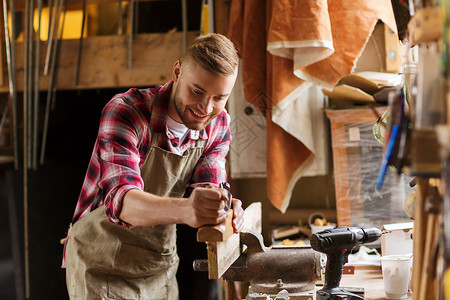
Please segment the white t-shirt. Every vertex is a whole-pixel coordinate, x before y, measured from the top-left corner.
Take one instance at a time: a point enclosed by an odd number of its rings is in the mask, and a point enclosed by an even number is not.
[[[174,136],[176,138],[180,139],[185,135],[188,130],[188,129],[184,124],[180,123],[179,123],[174,120],[169,116],[167,116],[166,125],[169,130]]]
[[[179,155],[182,155],[182,151],[180,148],[180,143],[182,139],[189,129],[183,124],[179,123],[174,120],[169,116],[167,116],[166,125],[168,130],[174,137],[174,138],[178,140],[178,142],[172,143],[171,146],[175,152],[176,151]]]

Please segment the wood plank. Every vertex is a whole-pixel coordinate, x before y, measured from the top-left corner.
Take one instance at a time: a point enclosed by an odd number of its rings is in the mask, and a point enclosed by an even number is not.
[[[182,32],[171,31],[166,33],[140,34],[135,36],[133,44],[133,68],[127,69],[127,36],[98,36],[86,38],[83,42],[82,63],[80,70],[79,86],[75,86],[76,64],[78,45],[78,40],[62,40],[61,45],[61,55],[57,71],[56,88],[62,90],[131,87],[145,87],[165,83],[170,79],[174,62],[182,55]],[[16,43],[16,73],[17,87],[19,91],[23,90],[24,66],[23,52],[24,43]],[[49,76],[44,76],[41,72],[39,90],[44,91],[48,90]],[[41,43],[41,71],[45,60],[46,43]],[[187,41],[191,41],[197,36],[199,32],[189,32]],[[8,85],[0,86],[0,92],[8,92]]]
[[[240,255],[240,243],[239,234],[234,234],[226,240],[222,242],[207,242],[208,263],[208,267],[209,279],[217,279],[221,277],[225,272],[236,260]]]
[[[207,242],[208,262],[208,274],[209,279],[219,279],[225,272],[236,260],[240,255],[240,243],[239,234],[234,234],[224,241],[218,242]],[[244,214],[244,230],[261,231],[261,202],[255,202],[245,209]]]

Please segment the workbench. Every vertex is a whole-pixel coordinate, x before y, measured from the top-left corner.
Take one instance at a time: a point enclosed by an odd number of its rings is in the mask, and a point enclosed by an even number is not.
[[[360,267],[356,267],[354,274],[343,274],[342,277],[340,287],[360,287],[364,288],[365,292],[365,300],[385,300],[384,286],[382,274],[381,267],[377,268],[373,267],[368,268]],[[408,292],[408,297],[405,299],[412,299],[412,294]]]

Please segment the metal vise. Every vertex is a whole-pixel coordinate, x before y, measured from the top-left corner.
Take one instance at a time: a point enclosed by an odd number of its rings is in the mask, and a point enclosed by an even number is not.
[[[270,297],[276,298],[276,295],[283,291],[289,293],[290,299],[312,299],[315,292],[315,282],[321,279],[320,253],[313,251],[310,246],[283,246],[265,247],[261,234],[254,232],[240,232],[240,238],[241,250],[244,245],[248,247],[223,275],[223,279],[229,281],[241,281],[250,282],[250,287],[247,299],[260,299],[258,294],[265,294]],[[203,271],[207,270],[207,260],[196,260],[194,263],[194,270],[199,271]],[[300,295],[307,296],[304,298]],[[295,298],[293,296],[299,296]]]

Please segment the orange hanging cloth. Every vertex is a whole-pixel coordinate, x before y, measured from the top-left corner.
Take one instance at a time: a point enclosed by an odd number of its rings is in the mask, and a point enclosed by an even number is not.
[[[306,88],[314,84],[326,89],[332,89],[342,77],[350,74],[363,50],[379,18],[392,29],[397,30],[390,0],[372,0],[358,1],[336,0],[279,0],[275,1],[241,0],[233,0],[230,11],[230,30],[228,35],[238,49],[242,62],[242,70],[245,99],[255,105],[266,115],[267,145],[267,189],[268,197],[272,204],[284,213],[289,205],[292,191],[297,181],[311,165],[314,157],[314,150],[301,138],[303,128],[286,127],[285,118],[295,118],[294,104],[305,95]]]

